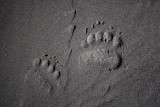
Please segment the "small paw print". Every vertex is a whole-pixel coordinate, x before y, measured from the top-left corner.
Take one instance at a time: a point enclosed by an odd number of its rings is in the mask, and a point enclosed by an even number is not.
[[[34,68],[40,70],[38,72],[44,73],[43,74],[47,79],[47,77],[51,79],[56,79],[57,81],[60,77],[60,71],[56,70],[56,64],[57,66],[56,61],[52,61],[52,62],[51,64],[51,59],[47,59],[46,57],[43,61],[41,58],[36,58],[35,60],[34,58],[32,65]]]
[[[63,82],[61,82],[66,80],[59,80],[61,79],[61,75],[63,75],[63,73],[61,71],[60,65],[57,59],[50,57],[48,55],[43,57],[37,58],[35,58],[32,62],[28,68],[24,79],[22,95],[23,95],[21,99],[21,105],[26,106],[28,106],[28,101],[30,101],[30,99],[36,96],[36,102],[38,99],[38,101],[46,98],[51,98],[59,95],[59,93],[62,89]],[[33,102],[35,103],[34,99]]]

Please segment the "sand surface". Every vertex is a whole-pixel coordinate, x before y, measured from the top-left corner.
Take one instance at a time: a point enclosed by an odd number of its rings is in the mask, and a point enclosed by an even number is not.
[[[160,0],[0,0],[0,83],[0,107],[159,107],[160,105]]]

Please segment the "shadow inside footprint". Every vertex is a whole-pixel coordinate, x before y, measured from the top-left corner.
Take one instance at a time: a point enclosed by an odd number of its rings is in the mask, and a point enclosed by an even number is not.
[[[107,31],[106,32],[100,31],[99,31],[95,33],[90,33],[86,39],[81,42],[81,46],[85,49],[79,57],[78,59],[79,61],[79,66],[83,66],[82,64],[90,65],[94,63],[94,64],[97,63],[97,66],[109,68],[110,70],[114,70],[120,67],[122,63],[122,58],[120,54],[116,53],[117,49],[123,44],[122,39],[119,35],[115,35],[115,33]]]

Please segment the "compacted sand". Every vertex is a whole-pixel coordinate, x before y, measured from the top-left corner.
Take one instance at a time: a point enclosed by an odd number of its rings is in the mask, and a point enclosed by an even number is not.
[[[3,107],[159,107],[160,105],[160,0],[18,0],[0,0],[0,62],[0,106]]]

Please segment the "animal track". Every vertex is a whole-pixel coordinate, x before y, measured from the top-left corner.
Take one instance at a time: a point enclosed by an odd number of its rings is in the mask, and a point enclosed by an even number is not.
[[[89,34],[87,33],[98,27],[99,26],[101,26],[105,24],[105,23],[106,22],[102,21],[97,20],[94,24],[93,22],[92,24],[89,28],[85,28],[84,32],[86,33],[84,34]]]
[[[45,57],[35,58],[33,61],[29,66],[27,70],[27,72],[24,79],[23,89],[22,93],[22,97],[20,103],[20,105],[26,106],[30,106],[27,104],[32,104],[32,102],[33,102],[38,105],[39,104],[38,101],[40,102],[45,101],[47,102],[49,97],[49,99],[58,99],[59,94],[62,92],[63,92],[63,88],[65,85],[67,77],[66,76],[66,72],[61,72],[64,71],[63,67],[59,62],[56,57],[51,57],[47,55],[43,56]],[[31,100],[29,99],[34,98],[31,102]]]
[[[38,69],[37,73],[38,72],[42,74],[43,75],[44,75],[45,78],[50,79],[47,81],[53,82],[52,79],[56,79],[54,81],[59,79],[60,77],[60,71],[57,71],[56,68],[57,64],[56,61],[52,61],[52,62],[51,64],[51,60],[46,58],[45,57],[43,61],[41,58],[37,58],[33,60],[32,66],[36,69]]]
[[[61,74],[60,71],[56,70],[57,66],[57,64],[56,60],[52,58],[48,58],[47,56],[40,58],[38,58],[34,59],[31,66],[30,67],[28,73],[26,74],[25,81],[25,85],[26,83],[28,84],[32,83],[28,81],[36,82],[34,81],[38,82],[39,86],[37,86],[43,89],[44,88],[49,88],[47,89],[48,91],[47,90],[48,94],[52,89],[58,87],[59,85],[59,79]],[[35,77],[33,78],[30,77]]]
[[[112,31],[102,32],[104,31],[99,31],[95,33],[91,33],[87,36],[88,37],[81,42],[81,47],[85,48],[84,49],[84,52],[79,56],[79,60],[78,58],[80,64],[85,64],[89,65],[96,64],[101,66],[102,67],[108,67],[110,71],[111,70],[117,69],[121,64],[121,55],[119,55],[116,51],[121,45],[122,44],[122,40],[120,36],[115,34],[116,33]]]

